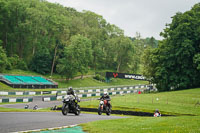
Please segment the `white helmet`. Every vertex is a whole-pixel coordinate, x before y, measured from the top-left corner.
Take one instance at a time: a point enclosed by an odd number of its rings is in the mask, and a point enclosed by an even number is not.
[[[104,92],[104,95],[108,95],[108,92]]]

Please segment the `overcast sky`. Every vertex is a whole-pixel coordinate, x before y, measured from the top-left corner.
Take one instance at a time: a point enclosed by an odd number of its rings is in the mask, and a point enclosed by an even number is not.
[[[137,34],[134,33],[138,32],[141,34],[142,38],[154,36],[157,39],[162,39],[159,35],[161,31],[165,28],[165,24],[167,23],[171,23],[171,17],[175,15],[177,11],[178,12],[184,12],[191,9],[192,6],[197,3],[200,2],[200,0],[46,0],[53,3],[58,3],[64,6],[68,7],[72,7],[79,11],[86,10],[88,10],[100,15],[108,22],[115,25],[124,30],[125,35],[133,37]]]

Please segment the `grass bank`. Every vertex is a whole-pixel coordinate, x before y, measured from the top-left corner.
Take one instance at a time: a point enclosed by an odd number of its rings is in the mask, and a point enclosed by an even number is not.
[[[194,117],[187,116],[183,116],[181,117],[162,117],[158,118],[150,117],[134,117],[122,119],[112,120],[97,121],[84,124],[80,124],[83,128],[83,130],[89,133],[100,133],[104,132],[115,133],[134,133],[132,132],[139,133],[190,133],[196,133],[200,132],[200,126],[199,128],[200,122],[200,116],[192,116]]]
[[[154,109],[159,109],[163,114],[167,114],[176,115],[183,114],[196,115],[200,115],[200,105],[196,104],[200,101],[200,88],[196,88],[198,89],[192,89],[180,91],[167,92],[157,93],[137,94],[130,94],[122,96],[118,95],[119,96],[111,96],[112,102],[111,100],[113,111],[114,109],[123,110],[141,111],[144,112],[153,112],[156,110]],[[82,102],[79,104],[83,107],[86,107],[97,108],[99,103],[98,99],[95,101],[88,101]]]
[[[122,96],[113,96],[112,101],[113,109],[130,110],[136,111],[153,112],[157,109],[161,110],[161,114],[168,114],[179,115],[175,117],[156,117],[158,118],[150,117],[132,117],[124,119],[112,120],[97,121],[84,124],[80,124],[82,125],[84,131],[91,133],[96,132],[94,133],[99,133],[107,131],[111,133],[125,133],[123,132],[130,133],[134,132],[141,133],[165,133],[169,132],[184,133],[189,133],[187,132],[195,133],[200,132],[200,103],[199,105],[200,97],[200,88],[195,88],[197,89],[193,89],[178,91],[168,92],[148,94],[134,94]],[[91,107],[97,107],[99,103],[96,99],[96,101],[90,101],[82,102],[80,106]]]

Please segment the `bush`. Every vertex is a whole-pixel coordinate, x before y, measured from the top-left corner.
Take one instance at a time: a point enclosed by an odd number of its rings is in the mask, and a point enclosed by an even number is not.
[[[102,76],[98,74],[96,74],[93,78],[97,80],[105,82],[105,77]]]
[[[27,69],[27,64],[22,60],[24,59],[20,59],[17,55],[15,55],[11,57],[8,57],[8,61],[7,68],[8,70],[17,69],[27,70],[28,68]]]
[[[6,53],[2,47],[1,45],[0,47],[0,72],[3,72],[5,69],[8,63],[7,58],[7,57]]]

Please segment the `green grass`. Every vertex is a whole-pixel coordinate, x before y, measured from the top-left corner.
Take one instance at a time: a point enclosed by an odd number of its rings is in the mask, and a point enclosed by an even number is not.
[[[134,94],[122,96],[113,96],[112,101],[113,109],[128,110],[139,111],[154,112],[158,108],[162,114],[171,114],[179,116],[167,117],[156,117],[158,118],[150,117],[131,117],[123,119],[97,121],[84,124],[80,124],[82,125],[84,131],[91,133],[95,132],[96,133],[106,132],[113,133],[130,133],[134,132],[139,133],[180,133],[189,133],[187,132],[195,133],[200,132],[200,104],[195,106],[195,104],[200,102],[200,88],[196,88],[198,89],[193,89],[178,91],[158,93],[148,94]],[[96,100],[96,101],[81,102],[81,107],[93,107],[97,108],[100,101]]]
[[[183,114],[200,115],[200,105],[196,106],[194,105],[199,102],[198,101],[200,102],[200,88],[196,88],[198,89],[192,89],[180,91],[157,93],[137,94],[130,94],[122,96],[111,96],[112,101],[111,101],[113,109],[128,110],[137,111],[150,112],[154,112],[156,108],[157,109],[158,109],[164,114],[169,114],[176,115]],[[90,101],[82,102],[79,104],[83,107],[90,107],[97,108],[97,107],[100,101],[96,100],[94,101]]]
[[[158,118],[150,117],[135,117],[120,119],[115,120],[111,120],[97,121],[84,124],[80,124],[83,128],[83,130],[89,133],[100,133],[104,132],[115,133],[161,133],[196,133],[200,132],[200,116],[192,116],[194,117],[187,116],[184,116],[180,117],[162,117]]]

